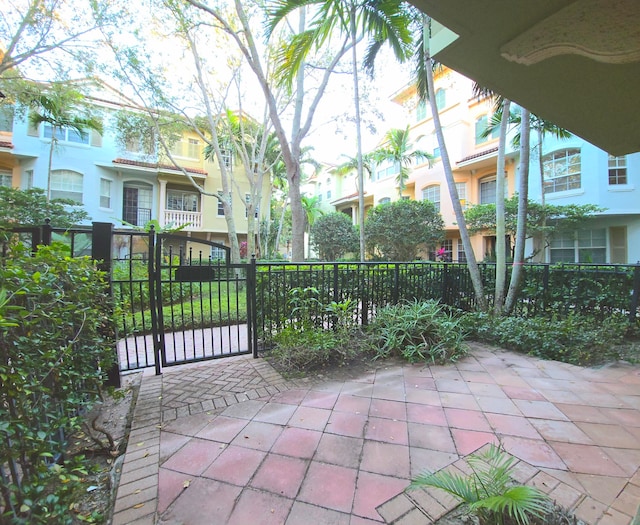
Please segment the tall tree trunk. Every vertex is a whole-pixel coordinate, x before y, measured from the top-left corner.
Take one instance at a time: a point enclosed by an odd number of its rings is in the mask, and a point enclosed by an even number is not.
[[[531,126],[530,113],[527,109],[522,108],[520,150],[518,210],[517,221],[515,247],[513,265],[510,283],[504,308],[504,313],[508,314],[512,312],[516,301],[523,275],[524,255],[526,236],[527,210],[528,202],[529,161],[530,157],[530,130]]]
[[[427,82],[429,102],[445,175],[463,246],[478,308],[484,312],[487,308],[487,303],[484,293],[484,289],[480,272],[472,247],[467,227],[452,171],[437,107],[435,99],[435,93],[433,75],[433,61],[430,56],[428,31],[429,23],[425,20],[423,31],[427,32],[424,37]]]
[[[294,262],[299,262],[304,260],[304,237],[306,222],[304,209],[302,205],[301,197],[300,184],[292,184],[289,180],[289,199],[292,216],[292,236],[291,245],[292,253],[291,260]]]
[[[502,116],[500,126],[499,146],[498,153],[496,175],[496,268],[495,283],[494,310],[494,315],[500,315],[504,304],[505,294],[506,270],[506,244],[505,240],[506,236],[505,217],[505,157],[507,128],[509,120],[510,106],[510,101],[504,98],[502,109]]]
[[[350,18],[350,26],[352,45],[353,78],[354,86],[355,121],[356,129],[357,155],[357,170],[358,192],[358,210],[360,259],[361,263],[365,261],[365,231],[364,227],[365,215],[364,180],[362,150],[361,123],[359,97],[359,87],[357,65],[356,38],[357,40],[355,12],[352,12]]]
[[[282,211],[281,213],[275,240],[274,247],[275,251],[277,252],[279,248],[280,244],[280,240],[282,232],[285,217],[287,202],[287,197],[285,197],[283,201]]]

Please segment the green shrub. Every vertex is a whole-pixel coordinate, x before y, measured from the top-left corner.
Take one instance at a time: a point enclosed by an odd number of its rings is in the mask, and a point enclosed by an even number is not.
[[[348,336],[319,328],[312,328],[300,330],[290,325],[277,334],[274,339],[276,345],[270,355],[277,365],[282,369],[289,372],[296,372],[314,370],[330,365],[343,365],[347,363],[357,355],[356,351],[352,349]]]
[[[318,290],[314,288],[295,288],[289,291],[288,308],[291,314],[290,324],[276,333],[273,338],[275,345],[270,356],[282,370],[290,372],[306,371],[321,368],[330,365],[344,366],[358,355],[360,345],[354,335],[355,325],[354,312],[355,304],[348,300],[341,302],[332,301],[325,305],[318,299]]]
[[[378,358],[399,355],[411,362],[420,361],[430,361],[436,363],[454,362],[466,353],[464,342],[465,334],[459,318],[450,313],[436,301],[417,302],[413,301],[381,308],[368,328],[369,340]]]
[[[111,318],[111,304],[107,294],[105,277],[89,258],[72,258],[65,246],[40,247],[34,257],[22,246],[15,246],[0,267],[0,289],[6,290],[0,304],[0,465],[3,479],[0,504],[4,509],[0,522],[15,524],[66,523],[70,521],[68,498],[75,484],[80,483],[82,470],[81,460],[69,460],[52,469],[52,462],[64,458],[65,444],[62,436],[69,436],[80,427],[80,415],[95,399],[105,371],[111,367],[114,357]]]
[[[494,317],[485,313],[471,313],[464,316],[463,323],[472,338],[508,349],[547,359],[556,360],[579,365],[590,365],[620,359],[616,346],[622,343],[630,325],[627,319],[621,315],[612,315],[602,320],[597,320],[592,317],[570,314],[565,318],[550,318]]]

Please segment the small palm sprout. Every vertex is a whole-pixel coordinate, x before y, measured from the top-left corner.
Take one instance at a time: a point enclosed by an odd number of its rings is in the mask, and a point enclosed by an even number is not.
[[[415,478],[407,490],[415,490],[427,487],[438,488],[460,499],[470,512],[478,518],[480,525],[528,525],[531,517],[543,517],[549,510],[551,502],[548,496],[535,487],[515,484],[511,476],[512,468],[517,460],[504,452],[501,448],[491,444],[490,446],[469,456],[467,461],[472,472],[466,476],[443,470],[435,473],[424,472]]]

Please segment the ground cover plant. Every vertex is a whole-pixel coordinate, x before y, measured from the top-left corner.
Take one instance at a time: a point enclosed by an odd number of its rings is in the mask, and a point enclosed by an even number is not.
[[[71,258],[66,247],[55,244],[49,247],[40,247],[35,255],[21,245],[14,246],[0,266],[0,426],[0,522],[12,524],[70,523],[74,492],[89,472],[89,466],[82,454],[67,456],[66,439],[80,429],[83,414],[98,398],[105,371],[113,365],[113,334],[110,317],[111,307],[104,274],[97,270],[95,263],[87,258]]]
[[[546,317],[542,316],[529,318],[512,316],[508,317],[499,317],[479,312],[464,314],[462,322],[468,332],[471,339],[495,345],[507,349],[535,356],[585,366],[595,365],[625,359],[633,361],[638,360],[638,349],[637,324],[630,323],[627,317],[620,314],[610,316],[604,319],[597,319],[592,316],[573,313],[563,318],[556,316]]]
[[[366,330],[369,337],[369,342],[377,359],[393,356],[400,356],[410,362],[424,361],[434,363],[454,362],[466,354],[466,347],[464,343],[465,332],[459,315],[454,315],[438,302],[433,300],[424,302],[416,301],[409,301],[381,308]]]
[[[278,368],[286,372],[303,372],[333,365],[344,366],[357,358],[372,360],[399,357],[410,362],[442,363],[453,362],[466,354],[465,335],[459,316],[454,315],[436,301],[414,301],[380,308],[374,320],[366,327],[360,327],[354,314],[355,304],[351,301],[321,303],[316,288],[295,288],[290,291],[289,306],[289,324],[275,334],[273,339],[275,346],[269,355]]]
[[[344,366],[364,351],[356,335],[359,331],[356,324],[353,313],[355,305],[350,301],[323,303],[318,299],[319,293],[316,288],[294,288],[290,290],[288,304],[289,323],[274,336],[275,347],[270,353],[270,357],[279,369],[289,373],[307,371],[329,366]]]

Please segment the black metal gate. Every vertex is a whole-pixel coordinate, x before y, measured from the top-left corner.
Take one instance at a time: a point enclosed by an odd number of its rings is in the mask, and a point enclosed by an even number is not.
[[[118,310],[117,323],[119,329],[118,354],[121,371],[154,366],[157,374],[165,367],[206,360],[252,353],[256,356],[255,314],[255,261],[249,264],[230,264],[230,249],[217,243],[180,234],[156,233],[153,229],[149,232],[114,231],[113,244],[112,284]]]

